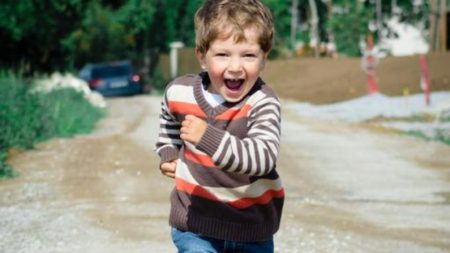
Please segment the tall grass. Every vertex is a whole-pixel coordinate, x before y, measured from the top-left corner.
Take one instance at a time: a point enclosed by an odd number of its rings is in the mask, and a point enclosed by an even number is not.
[[[104,115],[104,111],[92,105],[85,99],[82,94],[72,89],[58,89],[49,93],[31,92],[31,80],[28,81],[16,75],[4,72],[0,72],[0,178],[8,177],[12,177],[16,175],[13,169],[6,163],[8,150],[13,147],[25,149],[33,148],[36,143],[42,141],[55,137],[69,137],[77,134],[88,133],[94,128],[97,121]]]

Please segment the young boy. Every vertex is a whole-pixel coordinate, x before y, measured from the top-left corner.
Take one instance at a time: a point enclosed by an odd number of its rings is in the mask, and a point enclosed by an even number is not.
[[[162,104],[160,119],[161,130],[155,148],[161,158],[160,169],[163,174],[175,179],[175,187],[171,195],[170,225],[172,226],[172,238],[179,252],[274,252],[273,235],[279,227],[284,197],[284,190],[275,168],[279,149],[280,133],[280,103],[273,91],[260,79],[259,74],[263,69],[272,45],[274,29],[271,15],[268,9],[257,0],[207,0],[197,12],[195,17],[196,33],[196,54],[201,66],[206,71],[196,75],[187,75],[174,80],[168,85]]]

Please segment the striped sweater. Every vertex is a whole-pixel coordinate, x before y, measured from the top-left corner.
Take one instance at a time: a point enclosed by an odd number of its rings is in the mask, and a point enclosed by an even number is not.
[[[171,195],[170,225],[179,229],[223,240],[254,242],[270,239],[279,227],[284,197],[284,190],[280,179],[275,169],[279,149],[280,131],[280,103],[273,91],[259,78],[247,96],[237,104],[227,102],[212,108],[202,93],[203,85],[208,85],[209,79],[205,72],[199,75],[186,75],[171,82],[167,88],[162,104],[160,119],[160,131],[156,145],[156,151],[161,158],[161,163],[177,159],[175,178],[175,187]],[[205,120],[209,125],[197,146],[180,139],[180,124],[189,113]]]

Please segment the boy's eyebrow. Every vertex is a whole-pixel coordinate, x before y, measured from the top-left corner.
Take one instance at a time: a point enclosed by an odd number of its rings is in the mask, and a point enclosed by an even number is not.
[[[216,46],[210,46],[210,50],[213,51],[232,51],[225,46],[220,46],[214,45]],[[246,48],[241,51],[245,52],[258,52],[263,50],[259,47],[255,46],[250,48]]]

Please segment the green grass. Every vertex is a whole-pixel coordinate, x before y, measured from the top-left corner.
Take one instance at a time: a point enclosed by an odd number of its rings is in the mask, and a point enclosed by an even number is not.
[[[450,136],[443,131],[441,130],[436,130],[435,135],[432,137],[426,135],[420,131],[416,130],[411,130],[409,131],[404,131],[405,134],[419,138],[424,139],[428,141],[435,141],[443,143],[447,145],[450,145]]]
[[[394,121],[413,122],[432,122],[435,120],[435,116],[430,114],[415,114],[410,116],[404,117],[385,117],[381,116],[368,120],[370,122],[390,122]]]
[[[81,93],[69,88],[55,90],[49,93],[31,92],[32,82],[21,78],[16,75],[2,71],[0,74],[0,92],[1,96],[0,105],[0,178],[14,177],[18,174],[6,163],[8,150],[14,147],[25,149],[33,148],[36,143],[56,137],[70,137],[77,134],[88,133],[93,130],[97,121],[105,114],[103,110],[93,106],[85,99]]]
[[[430,136],[418,130],[410,130],[408,131],[400,131],[401,133],[430,141],[435,141],[450,145],[450,137],[448,131],[439,130],[435,130],[434,135]],[[415,122],[421,122],[430,123],[435,122],[437,116],[429,114],[417,114],[407,117],[400,117],[384,118],[382,117],[370,120],[369,122],[386,122],[392,121]],[[450,117],[444,117],[439,119],[439,122],[450,122]]]
[[[436,130],[435,140],[436,140],[445,144],[450,145],[450,136],[443,131],[442,130],[438,130],[437,132]]]
[[[412,136],[424,139],[430,141],[435,141],[450,145],[450,137],[448,131],[438,130],[435,131],[433,136],[429,136],[422,132],[417,130],[412,130],[408,131],[405,131],[406,134]],[[413,116],[407,118],[403,118],[403,121],[412,122],[432,122],[436,120],[434,115],[426,114],[417,114],[415,115],[411,115]],[[443,122],[449,122],[450,120],[447,116],[446,118],[442,118],[438,121]]]
[[[427,136],[423,133],[421,131],[415,130],[408,130],[410,131],[406,131],[402,132],[404,133],[411,136],[423,139],[430,140],[431,140],[431,138]]]
[[[450,122],[450,116],[446,117],[443,117],[438,121],[443,122]]]

